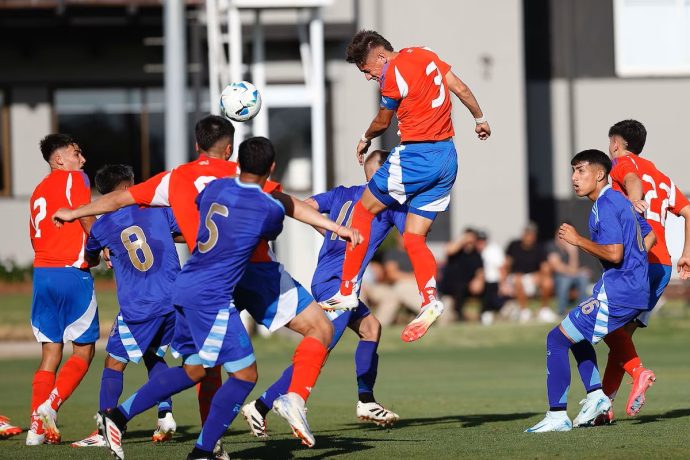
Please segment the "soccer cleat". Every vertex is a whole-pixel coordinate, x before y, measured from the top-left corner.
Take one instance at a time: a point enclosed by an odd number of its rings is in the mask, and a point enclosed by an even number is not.
[[[593,424],[594,426],[613,425],[615,422],[613,410],[613,404],[610,409],[605,413],[600,415],[594,420]]]
[[[548,411],[544,419],[532,427],[525,430],[526,433],[562,432],[568,431],[572,430],[573,425],[568,417],[567,413],[564,409],[563,411]]]
[[[214,447],[213,454],[213,458],[216,460],[230,460],[229,454],[227,452],[224,448],[223,444],[222,443],[219,439]]]
[[[94,417],[96,421],[99,431],[111,453],[116,459],[124,460],[124,452],[122,448],[122,437],[124,433],[111,418],[109,418],[107,411],[99,411]]]
[[[42,422],[45,433],[45,442],[49,444],[59,444],[61,441],[61,435],[57,425],[57,412],[52,407],[49,400],[47,400],[36,409],[36,413]]]
[[[633,385],[626,405],[626,413],[632,417],[638,414],[645,402],[645,396],[646,392],[654,383],[656,379],[654,372],[648,369],[645,369],[637,374],[633,381]]]
[[[421,309],[421,310],[417,317],[406,326],[402,332],[401,337],[404,342],[412,342],[417,340],[424,336],[429,328],[440,316],[444,310],[443,302],[437,300],[433,300]]]
[[[383,427],[392,425],[399,420],[398,414],[388,410],[377,402],[364,403],[360,401],[358,401],[356,409],[357,418],[363,421],[370,421],[379,426]]]
[[[588,394],[580,403],[582,407],[579,413],[573,421],[573,426],[578,427],[589,426],[593,426],[597,417],[608,412],[611,408],[611,402],[601,389],[599,389]]]
[[[22,431],[22,429],[11,424],[10,423],[8,418],[0,415],[0,439],[5,439],[20,434]]]
[[[338,292],[330,298],[324,301],[319,302],[319,304],[323,310],[327,311],[346,310],[352,310],[356,308],[359,304],[359,300],[355,289],[350,295],[344,295]]]
[[[252,435],[259,438],[268,438],[269,436],[267,432],[266,420],[257,409],[255,405],[256,401],[252,401],[241,408],[241,413],[249,426]]]
[[[39,417],[34,412],[31,417],[30,429],[27,433],[26,441],[25,442],[27,446],[33,446],[40,445],[45,443],[45,430],[43,429],[43,425]]]
[[[104,438],[99,433],[97,429],[87,437],[82,440],[71,443],[71,447],[79,448],[84,447],[105,447],[106,445]]]
[[[152,441],[155,443],[159,443],[169,441],[173,438],[172,437],[176,430],[176,423],[171,412],[167,412],[164,418],[158,418],[157,426],[152,436]]]
[[[312,448],[315,444],[315,439],[310,430],[306,417],[306,410],[304,401],[298,394],[290,392],[277,398],[274,402],[273,407],[273,411],[286,420],[292,429],[294,436],[300,439],[305,446]]]

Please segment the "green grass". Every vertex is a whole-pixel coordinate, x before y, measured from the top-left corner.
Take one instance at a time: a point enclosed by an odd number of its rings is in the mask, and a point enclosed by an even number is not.
[[[501,324],[488,328],[468,324],[436,329],[416,344],[403,344],[399,338],[400,328],[385,329],[380,351],[380,370],[376,389],[377,399],[402,416],[400,422],[391,430],[357,422],[354,413],[356,398],[353,353],[357,341],[348,333],[332,353],[309,403],[309,419],[318,442],[313,450],[304,448],[292,437],[286,424],[274,415],[269,416],[270,441],[262,441],[249,436],[243,420],[236,419],[224,441],[233,458],[424,458],[644,458],[687,458],[687,436],[690,431],[690,400],[687,388],[690,381],[690,367],[687,362],[690,320],[661,318],[635,337],[644,360],[657,372],[658,381],[650,392],[649,403],[635,420],[624,416],[624,396],[616,400],[617,425],[538,435],[525,434],[521,431],[539,421],[546,409],[544,357],[544,339],[549,326],[518,326]],[[195,395],[191,390],[174,397],[175,413],[180,429],[173,443],[154,447],[148,440],[156,420],[152,410],[131,421],[125,441],[126,458],[184,458],[191,449],[199,429]],[[82,438],[93,430],[92,416],[96,409],[102,356],[98,356],[79,389],[60,411],[60,424],[65,442]],[[38,360],[2,360],[0,412],[26,425],[32,374]],[[59,446],[24,447],[23,436],[0,442],[0,458],[75,459],[110,458],[104,449],[71,449],[67,442]],[[252,397],[256,397],[282,370],[289,361],[295,343],[284,337],[254,340],[261,377]],[[126,372],[125,395],[133,391],[145,378],[141,366],[133,366]],[[569,413],[574,418],[584,391],[574,370]],[[598,347],[600,363],[605,364],[605,344]]]

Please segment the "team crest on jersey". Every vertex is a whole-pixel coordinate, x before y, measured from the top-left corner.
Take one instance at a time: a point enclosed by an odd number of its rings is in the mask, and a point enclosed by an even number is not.
[[[591,313],[598,305],[599,304],[598,300],[594,299],[590,299],[587,301],[582,303],[580,306],[582,313],[587,315]]]

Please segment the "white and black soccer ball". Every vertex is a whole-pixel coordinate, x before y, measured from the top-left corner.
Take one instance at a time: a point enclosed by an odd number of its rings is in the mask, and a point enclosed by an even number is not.
[[[220,100],[220,109],[222,115],[231,120],[239,122],[244,122],[253,118],[259,113],[262,103],[260,93],[252,83],[245,81],[240,82],[233,82],[226,86],[222,92]]]

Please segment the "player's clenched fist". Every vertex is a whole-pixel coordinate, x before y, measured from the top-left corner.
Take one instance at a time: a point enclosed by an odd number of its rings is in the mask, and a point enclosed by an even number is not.
[[[346,240],[351,242],[352,247],[357,247],[356,246],[364,241],[364,239],[358,230],[347,227],[342,226],[337,229],[336,234],[340,237]]]
[[[53,214],[52,219],[53,222],[58,228],[62,226],[62,223],[67,222],[73,222],[76,218],[72,209],[66,208],[60,208]]]
[[[476,124],[475,131],[477,134],[479,139],[482,140],[486,140],[491,134],[491,129],[488,123],[489,122],[484,121],[484,122]]]
[[[558,233],[559,238],[572,245],[576,246],[580,236],[576,230],[572,225],[564,223],[560,227]]]

